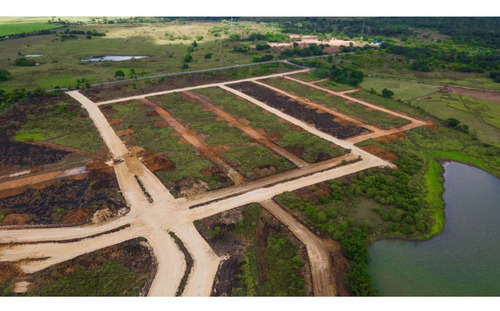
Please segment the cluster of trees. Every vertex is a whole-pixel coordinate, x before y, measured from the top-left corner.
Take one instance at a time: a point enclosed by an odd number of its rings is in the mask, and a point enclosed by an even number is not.
[[[28,33],[25,32],[16,34],[12,34],[5,36],[0,36],[0,41],[9,40],[7,39],[21,38],[30,36],[41,35],[50,34],[54,32],[56,30],[47,29],[45,30],[39,30]]]
[[[495,82],[500,83],[500,72],[490,72],[489,77],[490,78],[494,80]]]
[[[194,40],[188,48],[188,52],[183,58],[183,63],[181,69],[184,69],[182,70],[189,68],[189,67],[188,63],[192,62],[193,58],[191,54],[191,52],[193,52],[198,45],[196,41],[195,42]],[[211,56],[210,54],[210,57],[207,57],[207,55],[205,55],[205,58],[210,58]]]
[[[469,50],[458,50],[455,48],[447,49],[440,45],[402,46],[384,42],[379,46],[389,54],[405,56],[404,57],[413,61],[408,69],[426,72],[432,71],[434,67],[442,67],[447,66],[449,69],[460,72],[477,72],[481,73],[487,70],[496,70],[500,65],[500,51],[489,49],[483,49],[479,51],[477,49]]]
[[[253,56],[252,61],[253,62],[261,62],[270,61],[274,59],[274,56],[269,54],[267,54],[260,57],[258,56]]]
[[[448,118],[445,122],[446,126],[447,126],[456,130],[457,130],[461,131],[465,133],[469,133],[469,127],[466,125],[461,123],[458,119],[452,118]]]
[[[293,44],[293,49],[287,49],[281,52],[279,57],[282,59],[294,57],[307,57],[311,56],[324,55],[323,49],[329,45],[322,45],[324,44],[319,45],[315,44],[310,44],[306,47],[300,48],[300,47],[297,42]]]
[[[26,58],[24,57],[19,57],[21,58],[17,58],[14,62],[14,65],[17,66],[36,66],[37,62],[33,59]]]

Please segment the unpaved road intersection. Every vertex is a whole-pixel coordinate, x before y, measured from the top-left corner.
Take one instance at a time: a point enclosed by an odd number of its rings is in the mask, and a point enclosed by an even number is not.
[[[146,238],[155,255],[157,263],[156,274],[149,290],[148,296],[175,296],[186,269],[186,262],[184,255],[168,233],[172,232],[178,236],[190,254],[194,262],[182,296],[209,296],[219,265],[223,259],[217,256],[195,228],[193,221],[253,202],[258,202],[291,230],[306,246],[311,265],[314,296],[333,296],[337,295],[332,266],[327,249],[319,238],[272,200],[275,195],[374,167],[394,165],[356,147],[353,141],[341,140],[319,131],[314,127],[273,108],[253,98],[231,88],[230,84],[240,81],[234,81],[169,91],[180,92],[202,87],[221,87],[318,136],[350,150],[351,154],[343,157],[362,160],[350,164],[338,166],[340,159],[314,165],[305,165],[298,159],[293,160],[302,164],[298,169],[240,185],[226,188],[192,199],[181,198],[175,199],[155,175],[144,166],[119,138],[98,107],[99,103],[94,103],[77,91],[66,93],[78,101],[87,111],[114,158],[124,158],[124,162],[114,165],[116,176],[121,190],[130,208],[130,213],[103,223],[67,228],[0,229],[0,261],[16,262],[24,273],[32,273],[83,254],[138,237]],[[149,97],[157,93],[108,101],[116,102]],[[135,176],[140,179],[153,201],[147,200]],[[245,81],[256,81],[270,76],[245,79]],[[422,121],[412,120],[414,126],[421,125]],[[287,75],[307,71],[307,69],[284,74]],[[222,116],[229,118],[220,111],[216,111]],[[253,136],[259,135],[247,129]],[[340,93],[335,94],[339,96],[349,97]],[[26,261],[27,258],[40,260]]]

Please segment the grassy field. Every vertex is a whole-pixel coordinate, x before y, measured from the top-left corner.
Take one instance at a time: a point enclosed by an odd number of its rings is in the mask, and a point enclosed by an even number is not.
[[[47,23],[24,23],[4,24],[0,23],[0,37],[10,35],[14,35],[24,33],[30,33],[41,30],[46,30],[61,27],[60,25],[54,25]]]
[[[316,83],[316,85],[329,89],[333,91],[338,91],[338,92],[342,91],[351,90],[355,88],[356,87],[351,86],[351,85],[339,83],[331,80],[328,80],[324,81]]]
[[[30,115],[27,120],[16,133],[14,139],[18,141],[27,141],[31,140],[38,141],[45,141],[73,148],[91,152],[96,152],[104,146],[103,142],[97,130],[89,118],[83,118],[79,116],[84,111],[72,102],[60,102],[41,115]]]
[[[250,122],[250,126],[256,129],[260,128],[265,130],[267,135],[278,135],[282,136],[273,142],[285,148],[290,147],[301,147],[305,149],[302,155],[304,160],[311,163],[318,161],[321,154],[326,154],[332,157],[336,157],[348,152],[344,149],[309,133],[305,131],[300,131],[292,130],[288,122],[280,122],[278,117],[272,114],[267,113],[260,107],[254,105],[250,105],[247,101],[240,99],[233,94],[229,94],[220,88],[206,88],[194,91],[201,95],[208,97],[210,101],[232,115],[244,118]]]
[[[490,102],[470,97],[446,93],[440,93],[418,101],[413,101],[412,105],[420,108],[435,116],[440,119],[445,120],[449,118],[454,118],[458,120],[469,127],[471,131],[477,135],[480,140],[493,145],[500,146],[500,105]]]
[[[356,103],[345,104],[346,100],[340,97],[332,96],[327,95],[324,91],[313,89],[310,87],[293,81],[275,78],[264,81],[267,83],[281,89],[292,93],[303,98],[306,98],[315,103],[325,105],[338,111],[344,114],[350,115],[367,123],[372,124],[383,129],[387,129],[402,126],[410,123],[410,121],[402,118],[401,117],[389,118],[386,113],[376,110],[370,111],[363,105]]]
[[[61,35],[41,35],[0,42],[0,68],[10,70],[13,78],[0,84],[1,88],[7,90],[18,88],[32,89],[37,87],[48,88],[74,86],[77,79],[84,78],[91,83],[103,82],[115,80],[114,74],[117,68],[124,68],[128,77],[130,69],[134,69],[137,76],[182,71],[183,57],[189,52],[193,58],[189,64],[189,70],[211,68],[252,62],[253,54],[263,54],[264,52],[253,49],[248,53],[233,52],[233,47],[240,43],[228,40],[229,32],[224,30],[217,37],[212,30],[215,27],[226,25],[220,22],[187,22],[183,23],[171,22],[155,24],[112,24],[100,25],[90,24],[71,29],[75,30],[103,32],[107,35],[103,37],[93,36],[90,40],[84,35],[79,35],[78,39],[62,40]],[[149,58],[115,62],[104,62],[84,63],[79,60],[101,55],[147,55]],[[41,65],[27,68],[14,66],[15,60],[20,54],[44,54],[36,59]],[[268,29],[259,23],[248,23],[244,31],[252,31],[252,29]],[[196,39],[197,47],[191,52],[187,50]],[[209,58],[204,58],[207,53],[214,54]],[[253,47],[257,42],[253,42],[249,45]]]
[[[377,78],[365,77],[360,85],[363,89],[369,90],[373,88],[379,95],[385,87],[386,88],[394,92],[394,99],[400,99],[404,101],[410,100],[437,92],[440,86],[434,85],[426,84],[410,81]]]
[[[212,146],[228,146],[230,150],[223,152],[223,157],[227,159],[234,166],[248,178],[252,179],[257,177],[254,171],[256,169],[268,166],[274,166],[278,172],[293,168],[294,166],[284,158],[275,154],[269,150],[255,143],[251,142],[251,138],[238,129],[230,126],[226,121],[217,121],[216,115],[210,112],[202,110],[202,105],[194,102],[183,100],[179,94],[168,94],[163,96],[152,98],[152,100],[161,103],[164,107],[173,112],[174,115],[179,121],[195,131],[198,137],[203,137],[205,142]]]
[[[373,94],[368,91],[364,90],[363,91],[355,92],[348,94],[352,97],[362,99],[372,104],[376,105],[398,112],[417,118],[424,119],[427,117],[427,114],[421,110],[406,103],[396,100],[392,98],[385,98],[378,94]]]
[[[444,206],[444,202],[442,198],[442,194],[444,191],[442,173],[443,175],[443,167],[437,162],[436,162],[432,156],[428,156],[428,169],[424,176],[425,181],[427,189],[427,194],[426,199],[431,208],[433,212],[433,224],[430,230],[423,238],[424,239],[437,235],[443,231],[445,222]]]
[[[149,117],[145,115],[153,109],[139,107],[142,103],[135,101],[127,105],[116,104],[111,106],[118,112],[114,114],[114,118],[123,119],[123,123],[119,126],[115,124],[114,129],[125,128],[133,128],[135,132],[131,136],[137,139],[133,144],[155,152],[163,154],[175,164],[175,169],[172,171],[160,171],[156,173],[160,179],[174,195],[178,195],[175,189],[176,184],[185,179],[190,178],[194,178],[199,179],[207,183],[211,190],[229,185],[231,181],[223,181],[216,177],[206,175],[201,173],[202,170],[208,170],[213,167],[212,163],[198,155],[195,148],[191,145],[179,144],[179,137],[172,135],[176,132],[171,128],[167,127],[158,127],[154,126],[154,122],[161,121],[161,118],[157,116]]]

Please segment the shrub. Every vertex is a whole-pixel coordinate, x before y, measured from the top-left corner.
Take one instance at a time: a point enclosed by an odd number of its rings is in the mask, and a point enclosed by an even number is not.
[[[28,59],[24,57],[19,57],[21,58],[17,58],[14,63],[15,66],[34,66],[36,65],[36,61],[33,59]]]
[[[12,78],[11,73],[7,70],[0,70],[0,81],[6,81]]]
[[[382,91],[382,96],[386,98],[391,98],[394,94],[395,93],[390,90],[385,88]]]
[[[212,57],[213,53],[206,53],[204,56],[204,58],[208,59]]]
[[[125,73],[121,70],[117,70],[116,72],[115,70],[115,76],[113,77],[118,78],[123,78],[125,77]]]
[[[183,60],[186,64],[187,63],[191,62],[193,58],[192,57],[190,54],[188,54],[184,56]]]

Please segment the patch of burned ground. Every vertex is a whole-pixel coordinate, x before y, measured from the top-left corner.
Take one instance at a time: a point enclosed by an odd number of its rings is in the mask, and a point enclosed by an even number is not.
[[[268,105],[285,113],[313,125],[320,130],[338,138],[343,139],[370,132],[368,129],[352,124],[345,125],[335,122],[330,114],[326,113],[320,113],[315,109],[309,109],[307,108],[296,100],[263,86],[250,82],[241,82],[243,83],[231,84],[231,88],[234,88],[267,104]]]
[[[309,263],[306,248],[286,227],[267,211],[255,203],[251,206],[243,206],[197,221],[196,226],[201,235],[205,238],[217,255],[226,258],[219,267],[214,283],[211,296],[231,296],[234,288],[241,286],[241,281],[238,277],[242,272],[244,254],[248,247],[255,249],[258,267],[258,285],[262,286],[266,280],[265,251],[269,234],[285,234],[295,244],[299,246],[299,252],[304,265],[300,275],[306,280],[306,290],[308,295],[312,295],[312,283]],[[252,211],[247,210],[252,207]]]
[[[376,156],[393,163],[395,161],[398,159],[397,155],[386,150],[378,146],[372,145],[368,145],[370,146],[361,146],[360,148]]]
[[[293,192],[295,194],[299,197],[303,199],[307,199],[310,203],[315,204],[319,204],[321,198],[327,196],[331,194],[331,190],[329,184],[326,182],[322,182],[317,184],[299,189]]]
[[[284,148],[284,149],[296,156],[300,158],[302,158],[305,150],[306,149],[302,146],[288,146]]]
[[[392,140],[397,140],[401,141],[405,139],[405,134],[402,130],[402,132],[399,132],[383,136],[378,137],[373,139],[374,141],[388,143]]]
[[[136,155],[141,158],[141,162],[152,172],[163,171],[171,171],[175,169],[175,164],[169,159],[163,155],[159,153],[154,153],[150,151],[142,151]]]
[[[152,250],[141,238],[138,238],[82,255],[68,261],[61,263],[55,265],[29,276],[28,280],[33,283],[28,287],[27,295],[43,295],[45,287],[49,289],[55,283],[59,284],[56,290],[50,290],[49,293],[55,296],[71,293],[75,296],[86,296],[90,294],[98,296],[102,296],[106,292],[102,290],[117,287],[121,288],[121,292],[115,294],[119,296],[134,296],[145,295],[148,291],[155,273],[156,268],[156,264]],[[103,280],[98,283],[94,281],[93,284],[102,284],[97,288],[86,288],[80,284],[85,281],[78,278],[83,272],[92,272],[97,270],[105,265],[109,266],[107,270],[114,271],[123,271],[120,269],[113,270],[113,267],[125,267],[128,278],[124,278],[120,275],[109,274],[105,276],[106,280]],[[82,293],[74,294],[74,288],[82,289]],[[62,278],[66,279],[64,283],[57,282]],[[124,284],[120,282],[127,282]]]
[[[164,91],[193,86],[215,83],[230,81],[235,79],[235,74],[242,69],[237,68],[225,70],[208,72],[173,76],[167,77],[163,77],[156,79],[148,79],[147,83],[136,85],[139,84],[133,81],[95,87],[80,92],[93,101],[96,102],[129,96],[140,95],[153,92]],[[278,67],[273,69],[273,73],[285,73],[296,69],[297,68]],[[136,84],[135,88],[132,88],[132,84]]]
[[[72,153],[70,152],[51,148],[46,146],[14,141],[11,141],[5,134],[0,131],[0,166],[30,167],[50,164],[58,162],[62,160],[66,157]]]
[[[107,209],[114,215],[126,208],[126,202],[119,192],[118,184],[112,167],[105,165],[90,164],[86,169],[90,172],[84,177],[70,177],[52,180],[53,184],[48,184],[41,187],[34,185],[30,187],[24,187],[22,192],[16,189],[11,190],[7,193],[2,192],[0,203],[0,209],[5,218],[0,222],[0,226],[11,225],[13,221],[17,221],[19,225],[53,225],[58,224],[73,225],[86,223],[90,222],[93,214],[98,210]],[[34,215],[30,218],[9,216],[10,214]]]

